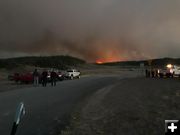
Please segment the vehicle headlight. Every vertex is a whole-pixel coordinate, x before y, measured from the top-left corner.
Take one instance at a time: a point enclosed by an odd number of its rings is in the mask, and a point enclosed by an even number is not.
[[[168,68],[172,68],[173,67],[172,64],[168,64],[167,67]]]

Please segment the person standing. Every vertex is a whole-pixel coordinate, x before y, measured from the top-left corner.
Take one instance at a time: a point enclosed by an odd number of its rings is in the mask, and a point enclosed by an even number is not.
[[[145,73],[147,79],[148,76],[148,70],[146,68]]]
[[[33,80],[34,86],[38,86],[39,84],[39,74],[37,69],[35,69],[33,73]]]
[[[154,78],[155,77],[155,73],[153,68],[151,71],[151,77]]]
[[[47,83],[47,79],[48,73],[45,69],[42,73],[42,86],[45,87],[46,87]]]
[[[51,79],[51,86],[56,86],[57,74],[57,73],[53,70],[50,75]]]

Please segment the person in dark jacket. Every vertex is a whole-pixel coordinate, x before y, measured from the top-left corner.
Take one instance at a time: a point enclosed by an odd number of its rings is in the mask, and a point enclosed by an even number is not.
[[[145,73],[146,77],[148,77],[148,70],[146,68]]]
[[[40,85],[39,84],[39,74],[37,69],[35,69],[33,73],[33,78],[34,86]]]
[[[42,73],[42,86],[45,87],[46,87],[47,83],[47,79],[48,73],[45,69]]]
[[[51,79],[51,86],[56,86],[57,74],[57,73],[53,70],[50,75]]]

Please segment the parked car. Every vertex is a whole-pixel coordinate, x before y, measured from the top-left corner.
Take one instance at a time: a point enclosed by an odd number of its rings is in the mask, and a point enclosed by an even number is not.
[[[21,75],[20,76],[20,82],[23,83],[33,83],[33,73],[29,72],[31,73],[25,73]]]
[[[173,73],[171,69],[167,68],[166,71],[166,77],[168,78],[172,77],[170,78],[173,78]]]
[[[17,84],[21,79],[20,75],[21,77],[20,73],[14,73],[13,78],[12,80],[16,82]]]
[[[162,68],[164,69],[158,69],[158,75],[161,79],[162,78],[166,76],[166,68]]]
[[[75,69],[70,69],[66,71],[65,76],[67,78],[72,80],[72,79],[76,78],[80,78],[80,71],[79,71]]]
[[[169,64],[165,67],[167,68],[159,69],[158,71],[159,77],[162,77],[160,78],[164,77],[168,77],[168,78],[172,77],[176,77],[176,76],[180,77],[180,67],[173,65]]]
[[[175,65],[170,66],[172,67],[169,66],[169,69],[171,73],[173,76],[174,77],[180,77],[180,67]]]
[[[57,71],[57,75],[59,76],[57,76],[59,81],[63,81],[65,77],[64,78],[64,73],[59,71],[58,73]]]
[[[33,73],[29,72],[27,73],[22,73],[24,74],[16,73],[12,74],[14,75],[9,75],[8,78],[10,81],[15,81],[17,83],[33,83]]]

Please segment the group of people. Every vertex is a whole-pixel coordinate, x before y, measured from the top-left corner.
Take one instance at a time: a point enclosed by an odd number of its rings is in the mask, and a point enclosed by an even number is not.
[[[154,69],[146,69],[145,71],[146,77],[150,77],[154,78],[160,76],[158,74],[158,70]]]
[[[40,74],[36,68],[33,73],[33,78],[34,86],[40,85],[38,84],[41,82],[43,87],[46,87],[48,82],[48,72],[49,71],[45,70]],[[53,69],[50,73],[50,78],[51,86],[56,86],[57,77],[59,76],[57,74]]]

